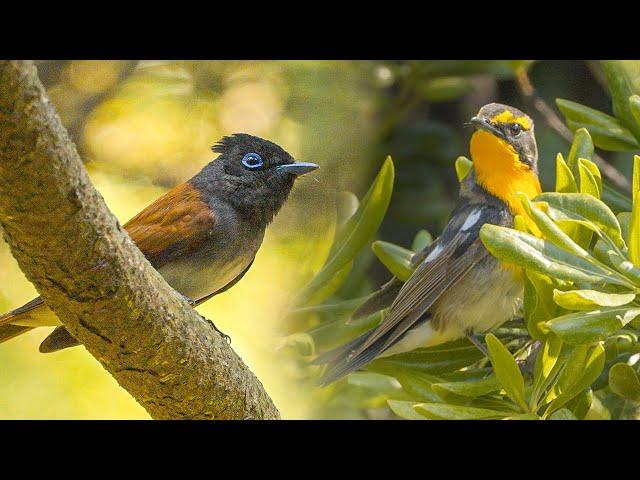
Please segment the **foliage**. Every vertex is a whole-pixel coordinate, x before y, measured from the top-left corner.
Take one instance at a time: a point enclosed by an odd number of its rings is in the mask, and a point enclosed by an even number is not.
[[[485,224],[480,238],[495,257],[522,267],[525,286],[522,318],[510,322],[485,336],[488,358],[466,339],[375,360],[362,372],[357,372],[331,386],[317,391],[318,416],[359,414],[366,409],[378,412],[386,406],[397,416],[408,419],[600,419],[633,417],[640,402],[640,346],[637,339],[640,326],[640,233],[640,156],[634,157],[632,198],[627,198],[607,184],[592,158],[594,148],[635,151],[640,143],[639,74],[637,64],[603,62],[614,106],[614,117],[563,99],[557,102],[575,136],[568,155],[557,154],[555,192],[547,192],[532,200],[521,198],[525,211],[541,232],[540,238],[529,231],[522,218],[517,218],[513,229]],[[352,287],[359,282],[357,276],[342,274],[334,267],[330,292],[297,305],[290,315],[307,317],[307,329],[286,339],[290,346],[303,339],[307,347],[303,357],[310,360],[317,353],[344,343],[380,323],[384,312],[353,321],[348,316],[361,304],[367,292]],[[385,173],[392,165],[388,158],[353,218],[359,219],[344,223],[334,240],[333,252],[342,251],[343,239],[358,238],[357,246],[371,245],[371,251],[393,275],[404,281],[411,274],[410,256],[432,240],[424,230],[417,234],[411,250],[372,236],[385,213],[394,176]],[[461,156],[455,163],[458,179],[463,179],[472,164]],[[304,362],[308,385],[312,385],[322,368]],[[353,248],[340,264],[353,266],[362,255]],[[320,281],[311,281],[314,290],[321,290]]]

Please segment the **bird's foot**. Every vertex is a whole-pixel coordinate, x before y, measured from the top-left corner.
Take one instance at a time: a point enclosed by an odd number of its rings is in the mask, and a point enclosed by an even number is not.
[[[186,295],[182,294],[180,294],[183,298],[191,307],[195,307],[196,305],[196,301],[193,300],[193,299]]]
[[[467,333],[467,338],[482,352],[484,356],[489,357],[488,350],[477,335],[471,333]]]
[[[526,348],[526,354],[525,358],[516,361],[517,364],[521,372],[525,378],[534,378],[535,363],[540,352],[543,343],[537,340],[530,343]]]
[[[231,343],[231,337],[220,330],[219,330],[213,322],[210,322],[213,327],[225,340],[230,346]]]

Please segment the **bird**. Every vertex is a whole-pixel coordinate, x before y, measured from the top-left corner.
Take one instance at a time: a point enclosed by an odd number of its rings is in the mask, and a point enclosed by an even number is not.
[[[237,133],[223,138],[211,148],[218,156],[193,177],[165,193],[122,226],[150,263],[176,291],[180,293],[192,306],[196,306],[234,286],[249,270],[262,243],[266,227],[270,224],[287,199],[296,178],[318,168],[317,164],[297,161],[276,143],[245,133]],[[65,328],[41,298],[37,297],[24,305],[0,317],[0,343],[40,326],[56,326],[53,332],[40,344],[39,352],[49,353],[80,344]]]
[[[318,365],[327,364],[319,384],[326,386],[363,367],[375,359],[435,345],[467,337],[486,354],[486,349],[475,334],[490,331],[516,316],[522,306],[524,285],[523,270],[514,264],[502,263],[489,254],[479,238],[480,229],[485,223],[513,228],[515,216],[520,214],[528,225],[532,224],[521,204],[518,193],[534,198],[541,193],[538,171],[538,156],[533,120],[519,109],[498,103],[490,103],[482,107],[469,123],[475,128],[470,141],[472,168],[461,183],[458,200],[442,233],[433,243],[413,255],[411,261],[414,271],[404,283],[394,277],[366,300],[352,315],[352,319],[368,316],[381,310],[387,310],[380,324],[344,345],[320,355],[312,362]]]

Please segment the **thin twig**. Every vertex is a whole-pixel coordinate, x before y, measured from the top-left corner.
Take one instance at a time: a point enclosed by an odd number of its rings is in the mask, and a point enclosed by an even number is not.
[[[558,134],[568,142],[571,143],[573,139],[573,135],[553,109],[538,95],[530,80],[526,69],[522,68],[516,72],[516,84],[520,93],[542,116],[548,125]],[[627,193],[631,193],[631,185],[629,180],[616,168],[594,152],[593,156],[593,160],[596,164],[604,176],[614,185],[623,192]]]

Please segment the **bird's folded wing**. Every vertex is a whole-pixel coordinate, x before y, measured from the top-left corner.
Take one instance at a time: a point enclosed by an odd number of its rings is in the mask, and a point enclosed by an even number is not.
[[[479,239],[479,230],[483,223],[493,223],[496,219],[496,210],[479,205],[469,205],[452,216],[446,230],[426,256],[422,256],[421,262],[411,276],[402,287],[392,304],[388,314],[383,321],[359,347],[354,354],[355,357],[386,335],[384,350],[394,342],[416,322],[438,299],[449,287],[457,282],[475,265],[489,255]]]
[[[175,258],[187,256],[197,250],[211,235],[216,223],[215,215],[206,203],[202,201],[198,190],[187,182],[177,186],[155,201],[123,226],[134,242],[153,266],[157,269]]]

